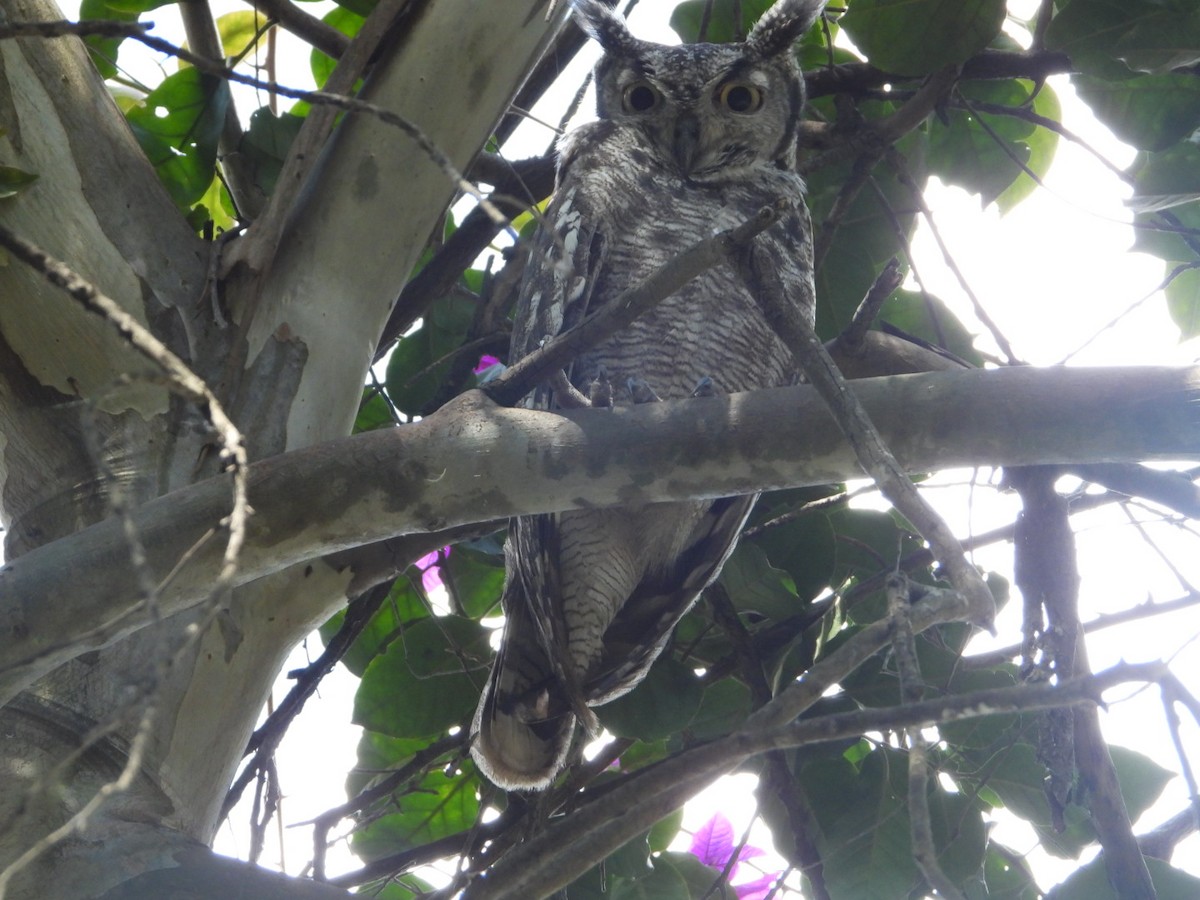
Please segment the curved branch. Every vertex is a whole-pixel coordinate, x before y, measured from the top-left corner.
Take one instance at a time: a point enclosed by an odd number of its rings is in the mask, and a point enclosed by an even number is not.
[[[235,581],[240,584],[325,555],[400,535],[443,529],[459,524],[580,507],[711,498],[861,477],[861,471],[813,389],[804,386],[613,409],[580,409],[561,414],[498,407],[474,391],[417,424],[340,439],[256,462],[248,468],[248,493],[254,508]],[[1037,369],[1025,368],[930,373],[860,381],[853,389],[907,472],[922,472],[958,466],[1197,458],[1200,441],[1200,368]],[[126,543],[119,523],[109,520],[31,551],[0,570],[0,632],[20,638],[0,645],[0,698],[85,650],[101,648],[145,625],[136,615],[137,587],[128,567],[119,564]],[[159,579],[172,575],[159,596],[163,616],[190,608],[207,596],[222,555],[213,531],[228,510],[228,481],[218,476],[148,502],[131,514],[147,548],[149,570]],[[68,610],[57,600],[67,594],[76,599]]]

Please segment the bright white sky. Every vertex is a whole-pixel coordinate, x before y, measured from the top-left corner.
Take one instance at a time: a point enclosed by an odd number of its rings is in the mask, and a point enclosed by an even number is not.
[[[1157,260],[1129,251],[1133,238],[1119,180],[1087,152],[1062,141],[1045,187],[1003,218],[960,190],[933,184],[926,195],[944,240],[967,281],[1023,359],[1041,365],[1059,362],[1124,313],[1118,324],[1092,342],[1071,364],[1187,364],[1200,356],[1197,341],[1181,346],[1157,288],[1164,271]],[[1146,600],[1170,600],[1186,591],[1181,578],[1200,585],[1200,558],[1194,526],[1161,523],[1152,511],[1138,512],[1145,538],[1119,509],[1110,509],[1078,518],[1084,620]],[[343,775],[353,766],[359,729],[349,724],[356,681],[339,668],[295,723],[277,759],[285,797],[283,851],[269,846],[263,861],[300,874],[311,857],[311,830],[300,824],[344,800]],[[1088,641],[1093,667],[1099,669],[1118,661],[1174,659],[1173,668],[1200,691],[1200,663],[1195,616],[1174,615],[1103,632]],[[994,475],[978,474],[979,488],[966,488],[972,473],[947,473],[926,491],[960,535],[983,531],[1014,519],[1016,499],[984,486]],[[1158,704],[1141,697],[1137,703],[1116,703],[1101,717],[1109,739],[1149,754],[1168,769],[1179,770]],[[685,826],[694,829],[718,809],[728,815],[739,835],[753,820],[752,777],[738,776],[712,788],[687,806]],[[924,225],[913,246],[927,289],[944,299],[974,332],[985,334]],[[1062,102],[1065,125],[1120,167],[1133,160],[1133,151],[1117,142],[1074,97],[1065,77],[1050,80]],[[1028,852],[1044,889],[1076,868],[1038,852],[1031,829],[1000,823],[996,836],[1019,852]],[[285,33],[281,35],[279,80],[292,86],[310,86],[307,51]],[[671,4],[643,3],[634,13],[633,28],[642,37],[675,42],[665,23]],[[1137,827],[1142,832],[1183,808],[1187,793],[1178,777]],[[234,855],[246,854],[248,809],[238,809],[220,835],[217,848]],[[1001,640],[980,639],[978,649],[1014,643],[1020,634],[1015,600],[998,622]],[[525,144],[513,157],[541,152],[552,139],[546,128],[527,122],[520,131]],[[1011,549],[1000,547],[980,551],[975,558],[984,567],[1011,574]],[[1200,875],[1200,838],[1193,836],[1176,854],[1175,863]],[[182,40],[173,7],[154,12],[160,37]],[[329,858],[330,874],[358,867],[351,855],[334,851]],[[302,666],[320,651],[319,642],[297,649],[286,669]],[[249,89],[236,88],[243,117],[260,104]],[[1185,727],[1185,743],[1195,753],[1200,734]],[[230,0],[217,0],[217,13],[245,7]],[[751,843],[769,847],[769,838],[760,825]],[[333,6],[325,0],[304,7],[318,15]],[[142,63],[146,81],[158,80],[154,63]],[[291,685],[282,677],[275,696],[282,696]],[[559,113],[544,111],[542,118],[556,123]],[[592,61],[576,62],[580,77]],[[1158,550],[1181,571],[1173,574]],[[993,350],[985,336],[980,346]]]

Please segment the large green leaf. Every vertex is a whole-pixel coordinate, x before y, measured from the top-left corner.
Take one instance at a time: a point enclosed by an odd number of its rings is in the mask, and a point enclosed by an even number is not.
[[[1161,152],[1141,154],[1135,170],[1135,192],[1128,205],[1140,212],[1151,212],[1180,206],[1200,199],[1200,147],[1190,142],[1181,142]]]
[[[923,75],[966,60],[988,46],[1000,33],[1006,10],[1005,0],[854,0],[840,22],[841,26],[873,65],[885,71],[900,75]]]
[[[288,112],[277,116],[265,106],[251,113],[249,128],[244,132],[239,147],[240,152],[253,165],[254,181],[265,196],[273,192],[277,179],[292,143],[303,124],[303,119]]]
[[[91,57],[102,77],[107,79],[117,74],[117,63],[120,46],[126,38],[120,36],[114,37],[95,35],[89,35],[84,41],[89,50]],[[132,23],[138,21],[142,9],[109,2],[109,0],[82,0],[79,7],[79,21],[102,20]]]
[[[974,345],[974,337],[937,297],[908,290],[898,290],[884,302],[878,317],[904,332],[950,352],[968,362],[982,366],[982,360]]]
[[[943,117],[931,119],[928,129],[929,149],[927,159],[929,173],[978,195],[985,206],[1003,196],[1008,209],[1036,187],[1035,177],[1040,179],[1048,169],[1057,145],[1057,133],[1037,127],[1021,115],[1030,106],[1036,114],[1055,120],[1062,116],[1057,100],[1050,88],[1019,80],[965,83],[960,92],[969,108],[952,110]]]
[[[987,855],[983,865],[982,882],[977,880],[964,885],[964,892],[967,900],[1036,900],[1043,896],[1034,877],[1027,867],[1019,862],[1020,854],[1006,848],[1002,848],[993,841],[989,843]]]
[[[732,678],[726,678],[706,687],[699,707],[686,729],[687,738],[692,741],[704,741],[730,733],[744,722],[753,709],[752,699],[748,686]]]
[[[454,363],[453,353],[461,344],[475,313],[475,304],[469,299],[451,295],[436,302],[420,328],[403,338],[397,345],[388,362],[386,380],[389,397],[399,410],[408,415],[420,415],[437,394]]]
[[[229,88],[225,81],[189,67],[167,77],[145,99],[144,104],[129,110],[127,118],[136,138],[176,203],[186,210],[206,192],[214,177],[218,143],[229,101]]]
[[[268,20],[264,14],[256,10],[237,10],[223,15],[217,18],[216,25],[221,41],[224,54],[227,58],[239,60],[248,54],[262,39],[266,32]]]
[[[818,333],[826,339],[836,336],[850,320],[881,269],[891,258],[904,252],[906,239],[910,237],[916,220],[914,200],[911,189],[888,168],[877,166],[872,173],[872,189],[859,191],[842,215],[822,264],[816,274]],[[823,222],[841,199],[844,186],[853,175],[854,162],[848,161],[822,167],[808,176],[808,200],[815,222]],[[927,140],[923,132],[913,131],[902,144],[910,175],[918,184],[924,181]],[[891,104],[867,103],[860,107],[871,119],[892,111]]]
[[[367,666],[355,699],[354,722],[372,730],[397,737],[433,737],[464,721],[477,703],[492,655],[489,644],[491,632],[474,621],[454,616],[421,619],[405,629],[386,651]]]
[[[341,662],[353,673],[361,677],[370,663],[386,648],[403,627],[415,621],[429,616],[429,612],[419,591],[407,578],[400,578],[393,586],[387,599],[375,613],[343,656]],[[320,629],[321,638],[327,643],[341,626],[345,618],[345,611],[341,611],[327,621]]]
[[[670,18],[670,26],[685,43],[695,43],[700,39],[699,29],[707,8],[710,7],[708,23],[704,41],[710,43],[725,43],[741,40],[766,9],[770,8],[775,0],[740,0],[686,0],[676,6]]]
[[[476,779],[473,774],[460,773],[448,774],[440,769],[426,773],[420,783],[405,791],[389,808],[398,810],[373,819],[357,828],[351,838],[351,847],[357,856],[370,860],[402,852],[468,830],[475,824],[479,809]]]
[[[491,613],[500,613],[499,604],[505,577],[504,560],[501,554],[486,554],[465,545],[454,546],[441,568],[443,582],[452,593],[466,615],[475,618]]]
[[[596,710],[601,722],[610,732],[619,737],[635,738],[644,741],[656,741],[679,732],[690,723],[701,705],[704,689],[693,669],[665,654],[653,666],[635,690]]]
[[[921,879],[912,858],[907,792],[907,755],[895,749],[880,747],[865,757],[857,769],[843,759],[820,759],[804,767],[799,776],[821,829],[821,845],[825,879],[832,896],[875,898],[901,897]],[[987,839],[982,816],[967,796],[944,791],[936,778],[930,778],[928,799],[934,840],[940,866],[954,882],[962,884],[982,871]]]
[[[1107,875],[1103,859],[1097,858],[1079,869],[1046,895],[1049,900],[1122,900],[1114,891]],[[1194,900],[1200,896],[1200,878],[1172,867],[1167,862],[1149,857],[1145,859],[1158,900]]]
[[[1069,0],[1053,19],[1046,34],[1047,47],[1066,51],[1076,67],[1090,74],[1111,75],[1115,73],[1112,63],[1118,62],[1132,70],[1160,73],[1200,62],[1200,9],[1190,0]]]
[[[1150,150],[1163,150],[1190,135],[1200,124],[1200,79],[1189,73],[1182,74],[1140,75],[1113,79],[1076,75],[1072,80],[1080,96],[1092,109],[1097,117],[1123,141],[1141,149]]]
[[[360,12],[347,8],[350,4],[343,4],[323,16],[322,21],[349,37],[357,35],[370,9]],[[324,88],[329,76],[337,64],[336,60],[319,50],[313,49],[310,55],[310,66],[317,88]]]
[[[806,514],[765,528],[751,538],[743,541],[741,546],[753,545],[763,552],[770,565],[788,573],[791,577],[795,595],[806,601],[816,597],[828,585],[833,572],[835,560],[834,533],[827,516],[816,514]],[[772,503],[774,494],[760,501],[762,517],[756,509],[755,519],[778,517],[806,501],[807,495],[796,496],[794,504]]]
[[[802,604],[796,593],[791,577],[786,572],[772,567],[762,549],[751,544],[744,544],[739,546],[727,561],[719,577],[720,582],[725,588],[738,612],[753,613],[774,620],[781,620],[802,610]]]
[[[1135,248],[1140,251],[1150,253],[1164,260],[1164,271],[1167,276],[1166,294],[1170,315],[1181,331],[1181,338],[1186,339],[1200,335],[1200,271],[1193,267],[1200,263],[1200,258],[1190,243],[1200,231],[1200,203],[1192,202],[1161,212],[1138,215],[1135,221],[1137,226]]]

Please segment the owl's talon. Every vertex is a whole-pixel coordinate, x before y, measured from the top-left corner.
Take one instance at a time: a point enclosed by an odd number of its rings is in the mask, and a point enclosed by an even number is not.
[[[693,389],[690,396],[693,398],[704,398],[716,396],[718,392],[715,383],[711,377],[706,375],[699,380]]]
[[[626,385],[631,398],[635,404],[651,402],[659,402],[661,399],[653,390],[645,380],[641,378],[632,377],[627,380]]]
[[[613,404],[613,390],[612,385],[607,376],[607,369],[603,366],[599,366],[595,377],[589,386],[589,399],[591,407],[600,408],[611,408]]]

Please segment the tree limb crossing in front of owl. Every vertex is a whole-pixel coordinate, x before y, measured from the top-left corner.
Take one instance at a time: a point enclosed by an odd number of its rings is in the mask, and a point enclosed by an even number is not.
[[[802,199],[803,181],[795,171],[796,135],[804,101],[803,81],[791,48],[819,16],[825,0],[780,0],[762,16],[743,43],[668,46],[637,40],[618,15],[596,0],[581,0],[574,5],[578,22],[605,50],[595,72],[598,120],[572,132],[560,142],[557,187],[531,252],[512,335],[511,360],[532,352],[545,337],[563,332],[699,240],[741,223],[780,197],[795,200],[791,212],[756,239],[738,260],[706,271],[616,336],[577,358],[568,377],[584,393],[604,374],[622,399],[631,379],[663,398],[687,398],[705,376],[723,393],[781,385],[794,381],[793,359],[761,315],[746,285],[777,278],[810,318],[814,310],[811,225]],[[715,501],[573,511],[517,519],[510,526],[503,605],[506,621],[503,641],[475,717],[471,753],[484,775],[503,788],[545,789],[566,764],[578,720],[594,729],[592,708],[636,687],[665,646],[674,626],[718,573],[735,544],[755,497],[736,497]],[[526,401],[542,409],[563,405],[547,385]]]

